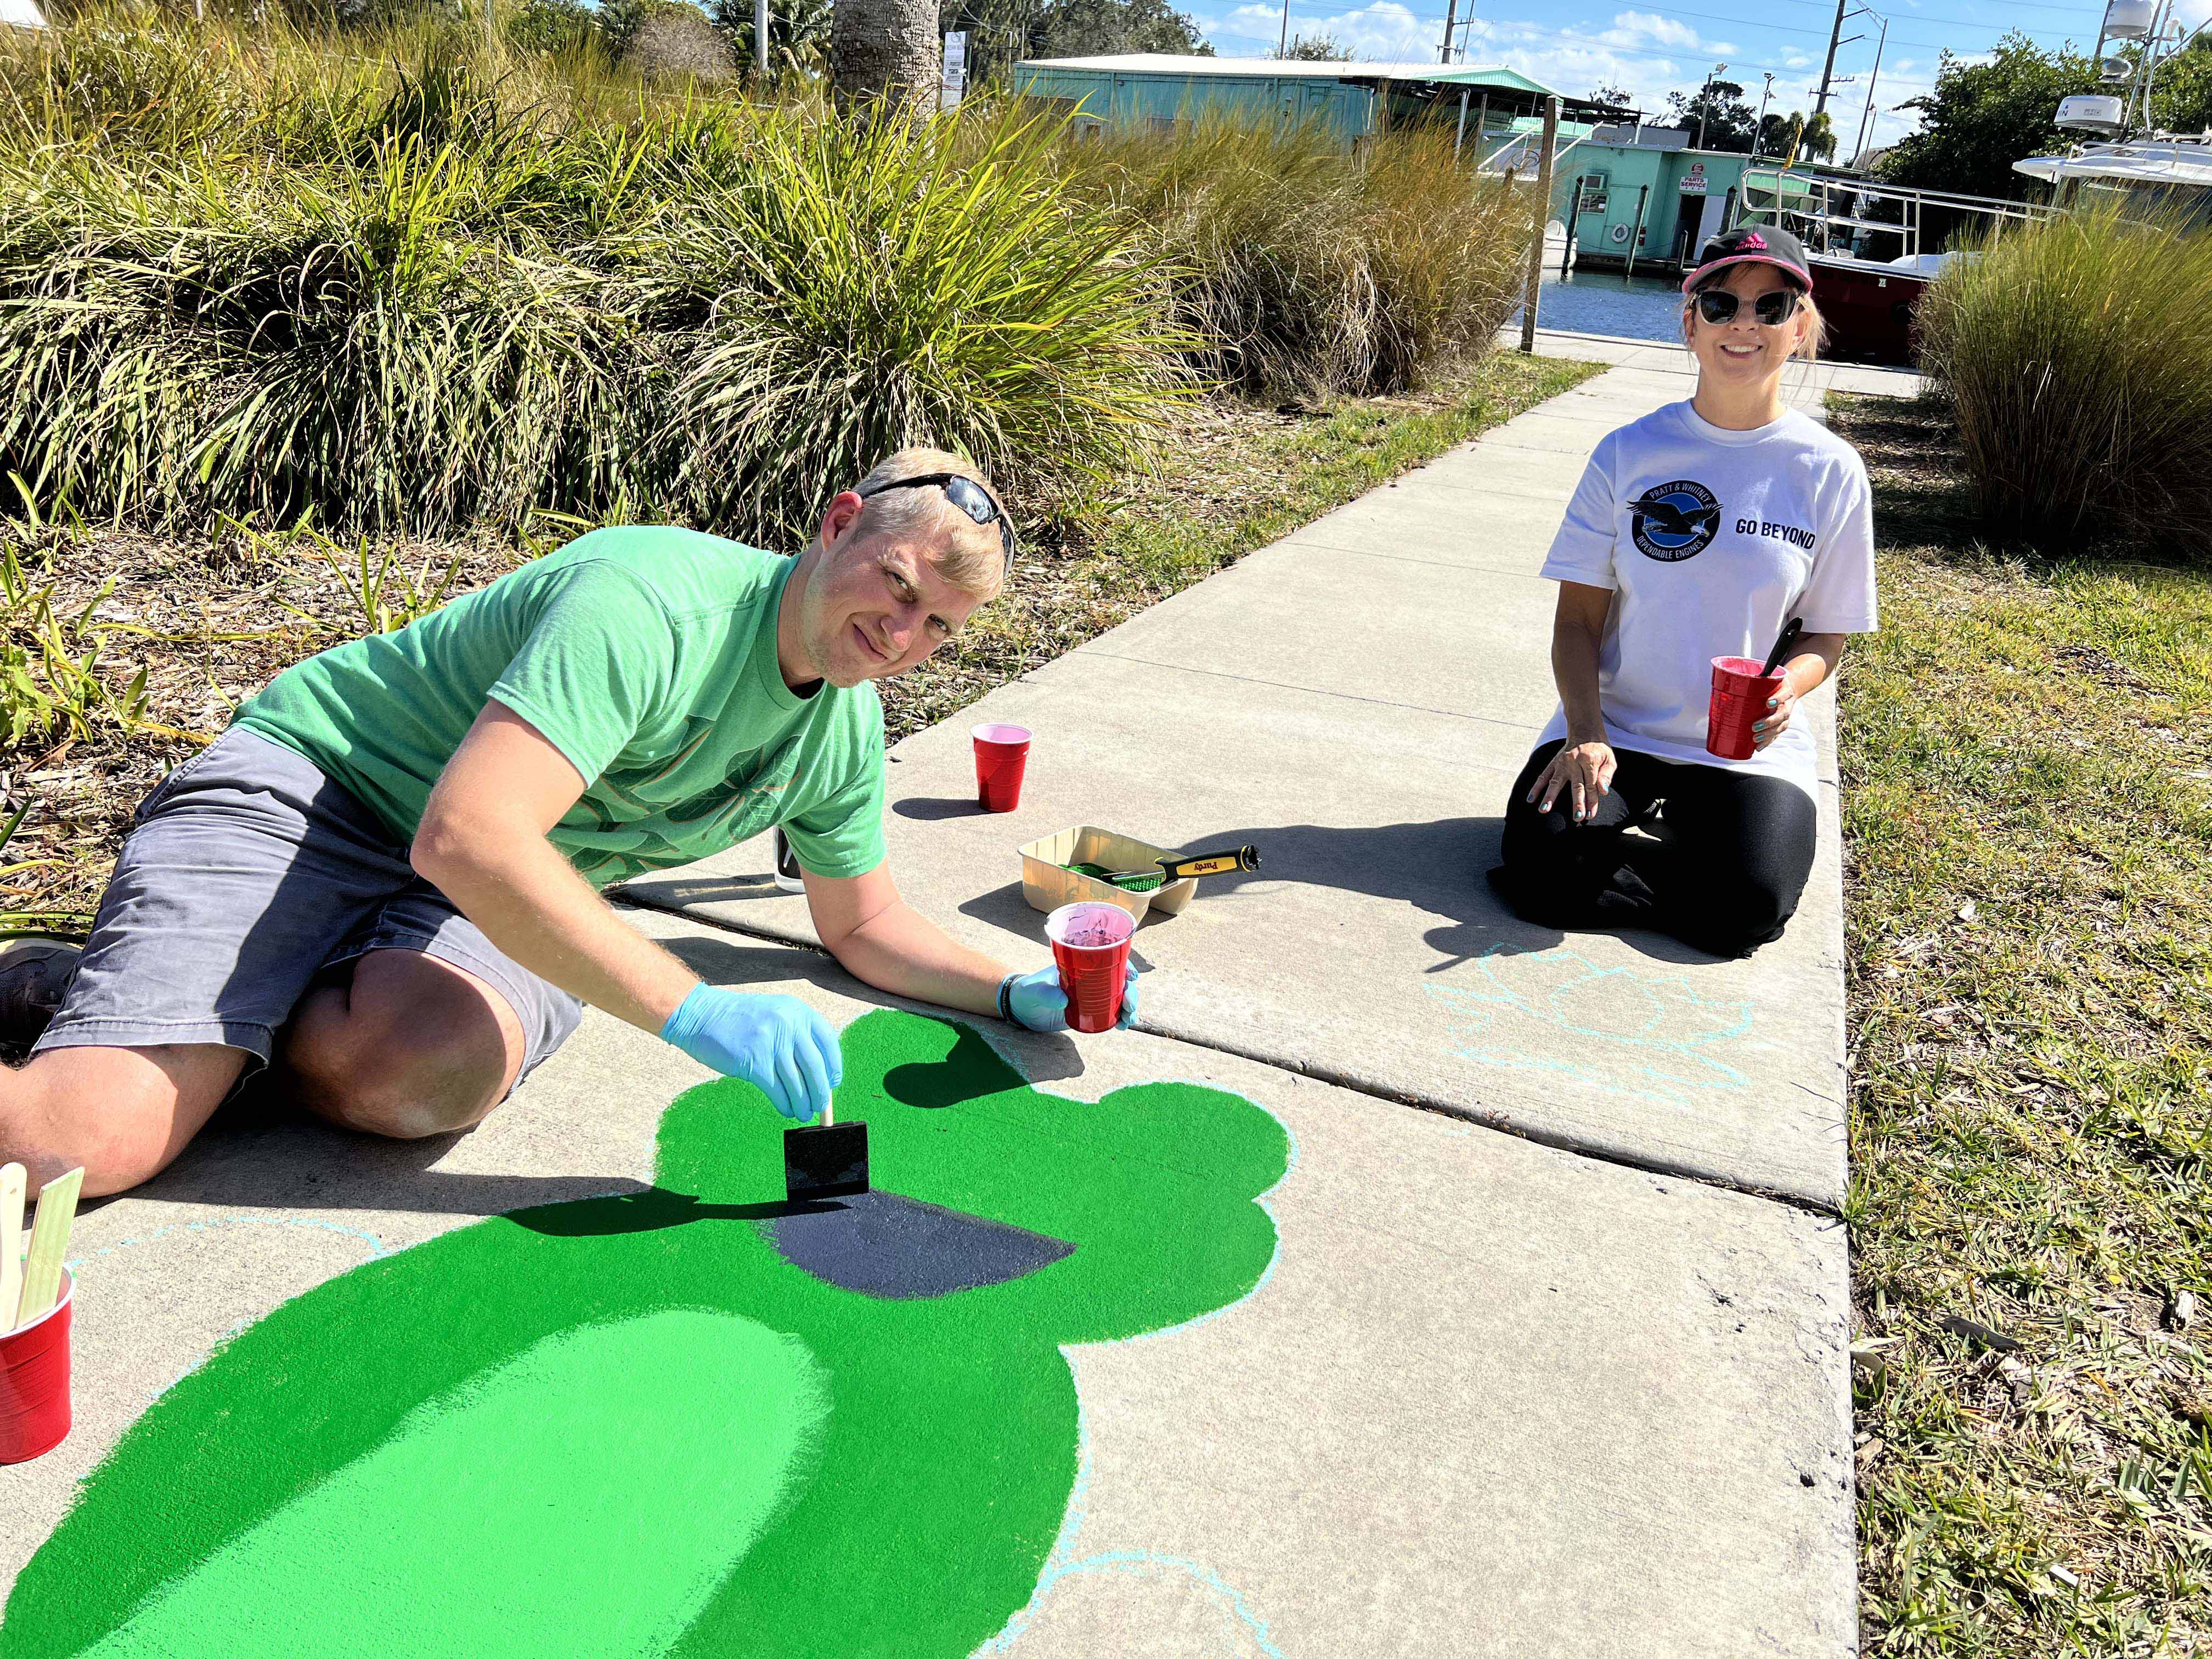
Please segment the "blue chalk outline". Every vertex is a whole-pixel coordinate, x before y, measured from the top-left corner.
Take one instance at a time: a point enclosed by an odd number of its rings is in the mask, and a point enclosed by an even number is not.
[[[1496,944],[1472,959],[1492,987],[1489,991],[1430,983],[1423,987],[1433,1001],[1474,1024],[1451,1025],[1451,1034],[1468,1041],[1449,1051],[1460,1058],[1502,1069],[1589,1079],[1594,1073],[1575,1061],[1480,1044],[1495,1016],[1482,1005],[1522,1012],[1565,1035],[1655,1055],[1634,1069],[1647,1086],[1626,1093],[1668,1106],[1695,1106],[1698,1097],[1710,1091],[1749,1090],[1753,1080],[1705,1048],[1747,1036],[1752,1030],[1752,1004],[1745,1000],[1722,1001],[1702,997],[1681,974],[1644,975],[1626,967],[1601,967],[1572,949],[1519,953]],[[1625,979],[1653,1006],[1649,1017],[1632,1032],[1581,1024],[1548,1006],[1561,991],[1609,979]],[[1505,956],[1578,966],[1582,973],[1536,994],[1506,985],[1487,963]],[[1705,1030],[1687,1037],[1662,1037],[1654,1034],[1670,1006],[1711,1012],[1718,1018]],[[1670,1056],[1681,1063],[1672,1069],[1656,1061],[1657,1056]],[[1610,1091],[1620,1088],[1614,1075],[1599,1078]]]
[[[1100,1572],[1152,1568],[1182,1573],[1203,1588],[1251,1635],[1264,1659],[1288,1659],[1272,1638],[1267,1623],[1249,1607],[1242,1593],[1211,1569],[1189,1559],[1133,1549],[1114,1550],[1074,1559],[1074,1543],[1087,1516],[1087,1495],[1094,1471],[1089,1415],[1072,1348],[1125,1346],[1176,1335],[1225,1316],[1257,1295],[1269,1284],[1283,1253],[1284,1232],[1271,1197],[1297,1168],[1301,1157],[1298,1139],[1289,1124],[1262,1104],[1212,1081],[1171,1076],[1125,1087],[1176,1084],[1236,1097],[1263,1111],[1278,1123],[1286,1139],[1285,1167],[1282,1177],[1252,1200],[1270,1217],[1275,1244],[1261,1274],[1249,1291],[1231,1302],[1173,1325],[1102,1343],[1059,1345],[1074,1382],[1078,1418],[1078,1469],[1060,1528],[1028,1603],[1012,1615],[1001,1631],[973,1650],[971,1659],[1006,1652],[1034,1620],[1054,1587],[1066,1578]],[[1103,1105],[1118,1089],[1093,1102],[1059,1091],[1043,1089],[1024,1074],[1028,1087],[1086,1105]],[[1019,1063],[1002,1055],[1020,1073]]]

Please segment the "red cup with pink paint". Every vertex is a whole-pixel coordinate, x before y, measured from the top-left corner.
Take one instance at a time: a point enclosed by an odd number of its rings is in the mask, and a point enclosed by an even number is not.
[[[0,1338],[0,1466],[27,1462],[52,1449],[64,1441],[71,1427],[70,1366],[73,1279],[64,1268],[57,1304],[43,1316]]]
[[[976,772],[978,803],[985,811],[1008,813],[1018,809],[1031,738],[1030,731],[1012,724],[984,723],[971,727]]]
[[[1716,657],[1711,659],[1712,679],[1709,703],[1707,750],[1719,758],[1748,759],[1756,750],[1754,724],[1771,712],[1767,705],[1782,690],[1785,676],[1781,667],[1769,673],[1759,659],[1739,657]]]
[[[1116,906],[1100,902],[1080,902],[1055,908],[1047,918],[1046,930],[1059,971],[1060,986],[1067,996],[1069,1027],[1082,1033],[1097,1033],[1114,1029],[1121,1013],[1130,945],[1136,923],[1132,915]]]

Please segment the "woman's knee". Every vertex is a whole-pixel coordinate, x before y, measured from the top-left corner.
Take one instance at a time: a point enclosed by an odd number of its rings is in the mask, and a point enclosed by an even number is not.
[[[1780,937],[1795,911],[1798,892],[1784,890],[1779,884],[1755,879],[1740,879],[1700,897],[1688,912],[1683,937],[1714,955],[1728,957],[1744,956]]]

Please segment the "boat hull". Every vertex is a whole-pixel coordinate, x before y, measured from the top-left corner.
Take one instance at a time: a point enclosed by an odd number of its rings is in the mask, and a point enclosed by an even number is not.
[[[1917,307],[1930,279],[1929,273],[1866,261],[1814,254],[1811,258],[1814,295],[1828,331],[1822,356],[1835,360],[1908,366],[1916,361],[1915,325]]]

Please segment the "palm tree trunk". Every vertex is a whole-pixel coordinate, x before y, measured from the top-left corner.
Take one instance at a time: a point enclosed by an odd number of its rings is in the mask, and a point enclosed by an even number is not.
[[[938,0],[836,0],[831,51],[833,91],[842,106],[879,95],[907,107],[919,116],[936,108],[941,71]]]

